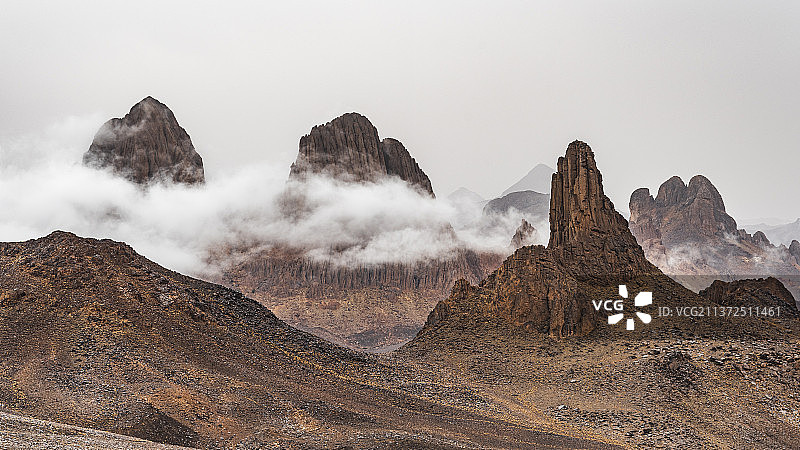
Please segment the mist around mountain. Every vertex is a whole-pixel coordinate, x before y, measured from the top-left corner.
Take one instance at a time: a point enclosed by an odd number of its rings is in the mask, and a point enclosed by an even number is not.
[[[551,196],[530,190],[512,192],[501,197],[488,201],[482,211],[484,216],[502,215],[507,214],[512,211],[516,211],[524,215],[527,220],[533,223],[537,223],[546,222],[548,217],[550,205],[550,197]]]
[[[13,241],[40,237],[56,229],[68,229],[86,236],[107,237],[130,243],[150,258],[173,269],[197,275],[219,274],[221,268],[236,263],[242,254],[217,251],[223,249],[261,249],[280,244],[307,248],[310,257],[336,265],[420,262],[448,256],[464,247],[478,251],[505,252],[519,221],[512,220],[494,236],[472,226],[471,220],[459,220],[457,209],[443,199],[434,199],[423,185],[406,183],[398,173],[411,169],[411,161],[386,170],[386,176],[354,183],[325,171],[308,173],[302,180],[292,180],[307,201],[302,213],[289,216],[282,211],[289,167],[268,163],[256,163],[238,169],[204,168],[204,183],[184,183],[161,175],[144,186],[126,175],[135,170],[133,161],[109,156],[109,160],[122,165],[118,170],[109,166],[97,171],[97,164],[82,164],[92,139],[105,119],[95,118],[86,121],[61,123],[44,139],[34,135],[0,142],[0,240]],[[145,159],[157,164],[160,160],[157,148],[150,147]],[[171,170],[167,160],[162,168],[141,172],[153,174]],[[124,140],[127,149],[135,149],[140,140]],[[165,113],[165,134],[174,117]],[[156,100],[140,102],[139,111]],[[455,234],[440,231],[452,225]],[[404,242],[403,251],[396,251],[397,242]],[[399,147],[392,143],[391,152],[399,152]],[[345,247],[347,252],[330,252]]]
[[[554,170],[545,164],[538,164],[521,179],[505,190],[501,196],[493,199],[478,201],[479,196],[462,187],[447,197],[459,211],[458,217],[463,221],[467,221],[478,225],[481,230],[507,230],[510,224],[524,228],[533,226],[537,233],[526,233],[527,238],[521,241],[517,235],[516,243],[525,242],[529,244],[541,244],[542,237],[547,235],[549,227],[547,217],[549,213],[549,196],[551,180]],[[492,235],[498,233],[486,231],[486,233]],[[519,246],[512,245],[513,250]]]
[[[518,244],[525,241],[526,245],[544,243],[541,239],[547,235],[549,228],[548,219],[550,198],[548,194],[552,169],[545,165],[539,163],[528,175],[508,189],[500,197],[488,200],[484,199],[479,195],[462,187],[450,194],[447,199],[457,211],[457,224],[470,224],[487,235],[498,235],[506,232],[512,224],[522,228],[533,227],[537,233],[526,232],[526,239],[515,238],[514,242]],[[512,244],[512,251],[520,246]],[[548,186],[544,189],[545,178]],[[528,189],[534,185],[536,189]]]

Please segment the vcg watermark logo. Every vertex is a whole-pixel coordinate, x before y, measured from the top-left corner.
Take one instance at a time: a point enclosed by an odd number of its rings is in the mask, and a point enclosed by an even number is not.
[[[624,307],[624,300],[629,298],[627,285],[619,285],[619,296],[622,298],[611,300],[591,300],[596,311],[600,311],[601,308],[610,314],[608,317],[608,325],[615,325],[620,322],[625,318]],[[634,307],[639,308],[647,306],[652,304],[652,292],[643,291],[638,293],[634,299]],[[649,324],[652,319],[651,315],[637,310],[635,314],[643,324]],[[635,320],[632,316],[626,319],[626,330],[635,330]]]

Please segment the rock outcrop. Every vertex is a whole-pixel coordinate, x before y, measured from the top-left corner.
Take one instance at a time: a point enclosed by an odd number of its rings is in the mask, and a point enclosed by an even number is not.
[[[84,165],[101,169],[108,169],[129,180],[143,185],[155,181],[194,184],[204,182],[204,172],[202,158],[195,150],[189,135],[178,123],[173,113],[167,106],[155,99],[148,96],[131,108],[130,112],[122,118],[114,118],[105,123],[98,131],[89,149],[83,156]]]
[[[418,338],[448,322],[462,320],[475,321],[482,317],[497,319],[516,327],[553,336],[584,335],[593,330],[601,317],[592,307],[593,291],[601,286],[614,286],[646,275],[660,275],[658,269],[648,262],[629,230],[626,222],[603,192],[602,178],[589,145],[576,140],[567,147],[566,156],[559,158],[557,172],[553,175],[549,214],[551,234],[548,247],[530,246],[520,248],[476,287],[464,281],[456,284],[450,297],[437,305]]]
[[[400,141],[392,138],[380,139],[377,130],[367,118],[357,113],[347,113],[323,125],[315,126],[308,135],[301,137],[298,156],[290,171],[290,179],[301,179],[309,173],[322,173],[345,181],[360,182],[374,182],[388,176],[396,176],[433,196],[434,194],[430,180]]]
[[[738,229],[736,222],[726,211],[722,196],[707,178],[697,174],[687,185],[678,177],[673,177],[662,184],[654,199],[647,188],[640,188],[633,192],[630,201],[630,228],[650,261],[688,287],[696,291],[708,286],[714,278],[723,277],[729,279],[761,277],[773,275],[784,281],[791,290],[799,292],[798,278],[800,267],[788,248],[773,246],[765,234],[759,231],[751,235],[742,229]]]
[[[510,244],[513,249],[517,249],[523,246],[530,245],[534,243],[536,239],[537,232],[534,226],[532,226],[526,219],[522,219],[521,223],[511,240]]]
[[[726,282],[719,280],[714,281],[708,288],[702,290],[699,294],[718,304],[725,306],[750,308],[751,307],[780,307],[780,315],[787,315],[798,316],[798,311],[795,299],[789,290],[777,279],[772,277],[757,279],[749,279]]]
[[[602,176],[597,168],[593,153],[587,144],[577,141],[569,145],[565,157],[559,158],[557,171],[553,176],[550,212],[550,236],[548,250],[558,255],[563,263],[573,267],[571,272],[580,279],[592,279],[612,283],[627,276],[652,272],[656,269],[647,260],[641,248],[629,230],[627,221],[616,211],[613,204],[603,191]]]
[[[800,244],[797,240],[793,240],[790,245],[788,251],[789,249],[790,254],[793,255],[799,265],[800,263]]]

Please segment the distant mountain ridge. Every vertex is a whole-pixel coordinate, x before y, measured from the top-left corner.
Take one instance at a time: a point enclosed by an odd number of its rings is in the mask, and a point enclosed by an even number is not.
[[[544,164],[539,164],[532,169],[522,178],[507,189],[500,195],[503,196],[513,192],[526,191],[533,191],[544,194],[549,194],[550,192],[551,177],[555,171],[554,169]]]
[[[522,213],[529,222],[536,223],[546,220],[549,213],[550,199],[549,195],[529,190],[513,192],[487,202],[483,209],[483,214],[487,216],[505,214],[513,209]]]
[[[455,202],[465,202],[479,203],[487,201],[480,195],[464,187],[460,187],[451,193],[446,197],[448,201]]]
[[[800,241],[800,218],[799,218],[793,222],[777,225],[758,224],[745,227],[748,231],[753,232],[761,231],[768,237],[770,241],[776,244],[782,244],[788,247],[791,245],[792,241]]]

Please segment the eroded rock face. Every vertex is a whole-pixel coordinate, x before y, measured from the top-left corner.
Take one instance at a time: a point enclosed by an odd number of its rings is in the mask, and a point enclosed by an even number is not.
[[[781,307],[781,314],[798,315],[795,299],[789,290],[777,279],[773,277],[758,279],[749,279],[726,282],[719,280],[714,281],[711,286],[700,292],[701,295],[716,303],[724,306],[739,307]]]
[[[547,248],[540,246],[521,247],[475,288],[464,281],[457,284],[450,297],[437,305],[420,335],[450,320],[475,320],[478,316],[498,318],[514,326],[554,336],[583,335],[594,329],[601,316],[592,308],[591,291],[599,286],[613,286],[641,276],[661,274],[648,260],[629,230],[626,222],[603,192],[601,174],[597,168],[591,148],[583,142],[575,141],[568,146],[565,157],[559,158],[557,173],[553,174],[550,209],[550,242]]]
[[[603,191],[602,176],[597,167],[592,150],[584,142],[576,141],[570,144],[564,157],[559,158],[557,171],[553,176],[550,213],[550,238],[548,249],[580,279],[614,282],[629,275],[654,272],[654,267],[647,260],[642,250],[629,230],[627,221],[616,211],[613,204]]]
[[[202,158],[195,150],[188,134],[178,123],[173,113],[166,105],[151,97],[147,97],[132,107],[129,113],[122,118],[114,118],[105,123],[98,131],[89,149],[83,156],[83,165],[103,169],[110,169],[115,173],[139,184],[145,184],[156,181],[191,184],[204,183],[204,172]]]
[[[706,287],[716,277],[759,277],[774,275],[785,282],[790,289],[800,293],[797,281],[800,270],[797,259],[786,247],[774,247],[764,233],[759,231],[751,235],[737,227],[736,221],[726,212],[722,196],[707,178],[697,174],[687,185],[678,177],[672,177],[660,186],[657,197],[653,198],[647,188],[636,189],[631,196],[630,203],[631,218],[629,227],[650,261],[688,287],[696,291]]]
[[[630,228],[639,241],[659,240],[666,246],[691,242],[702,242],[711,236],[738,235],[735,220],[726,213],[724,203],[718,191],[709,180],[701,175],[696,175],[690,181],[687,187],[677,175],[662,184],[655,199],[650,194],[648,188],[640,188],[633,193],[630,201],[631,217]]]
[[[399,140],[391,138],[380,139],[377,130],[367,118],[357,113],[347,113],[323,125],[315,126],[308,135],[301,137],[298,156],[291,168],[290,179],[302,179],[307,173],[322,173],[345,181],[362,182],[366,181],[375,182],[386,176],[396,176],[433,196],[433,190],[429,179]]]
[[[365,351],[383,351],[392,349],[410,340],[424,324],[429,313],[439,300],[447,297],[454,283],[461,278],[477,282],[499,266],[504,256],[463,250],[447,258],[409,263],[389,263],[366,265],[344,266],[309,258],[302,249],[274,248],[268,251],[252,255],[244,262],[226,273],[226,279],[234,281],[233,286],[253,297],[290,324],[341,345]]]

